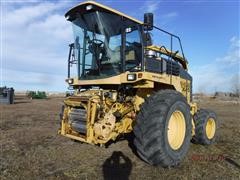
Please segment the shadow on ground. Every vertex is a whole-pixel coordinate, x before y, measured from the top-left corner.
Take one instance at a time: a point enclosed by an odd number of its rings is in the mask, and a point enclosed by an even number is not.
[[[132,164],[131,160],[120,151],[114,151],[110,157],[106,159],[102,167],[104,179],[106,180],[115,179],[128,179],[132,169]]]

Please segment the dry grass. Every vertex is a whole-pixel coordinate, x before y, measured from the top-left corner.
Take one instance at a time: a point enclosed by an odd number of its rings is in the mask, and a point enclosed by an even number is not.
[[[142,161],[135,155],[130,147],[129,141],[122,140],[112,144],[107,148],[78,143],[57,135],[57,130],[59,126],[59,113],[62,101],[61,97],[45,100],[18,100],[16,104],[12,105],[1,105],[1,120],[0,124],[1,134],[0,139],[1,149],[0,160],[1,164],[0,169],[0,179],[105,179],[123,179],[129,177],[129,179],[209,179],[217,178],[224,179],[239,179],[240,177],[240,142],[240,120],[239,103],[225,102],[217,100],[208,100],[200,101],[200,106],[212,109],[217,113],[220,124],[218,132],[217,143],[208,147],[199,145],[192,144],[189,151],[188,155],[178,168],[166,169],[159,167],[152,167]],[[114,162],[119,160],[123,164],[113,165],[109,162]],[[196,156],[205,158],[200,160],[195,158]],[[217,158],[221,154],[224,158]],[[121,157],[115,157],[117,153]]]

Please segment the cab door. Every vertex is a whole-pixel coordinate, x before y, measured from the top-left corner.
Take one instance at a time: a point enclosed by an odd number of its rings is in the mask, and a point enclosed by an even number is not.
[[[129,27],[125,29],[125,51],[125,71],[137,71],[141,70],[142,62],[142,48],[141,32],[139,28],[140,27]]]

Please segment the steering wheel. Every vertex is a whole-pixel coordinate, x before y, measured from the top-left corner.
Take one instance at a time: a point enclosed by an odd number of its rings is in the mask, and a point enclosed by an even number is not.
[[[91,53],[95,53],[99,54],[102,50],[104,46],[104,42],[102,40],[96,39],[91,39],[93,40],[88,40],[89,46],[89,50]]]
[[[99,47],[100,47],[105,43],[101,40],[97,39],[91,39],[93,40],[89,40],[88,43],[90,44],[94,44],[98,46]]]

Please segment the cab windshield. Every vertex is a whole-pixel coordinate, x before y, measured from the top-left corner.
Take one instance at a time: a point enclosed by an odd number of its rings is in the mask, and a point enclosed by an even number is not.
[[[121,46],[121,40],[122,38],[120,26],[116,27],[111,25],[111,18],[109,14],[101,12],[96,11],[81,15],[73,21],[73,28],[75,43],[75,55],[80,62],[79,71],[80,79],[92,79],[103,78],[115,75],[120,73],[121,69],[121,52],[120,54]]]
[[[120,16],[104,12],[97,11],[93,11],[84,14],[80,14],[72,21],[74,36],[74,56],[77,62],[77,73],[80,79],[95,79],[104,78],[117,75],[128,68],[133,68],[137,67],[136,62],[136,58],[139,59],[139,56],[137,52],[135,54],[135,49],[139,47],[139,43],[141,47],[140,36],[138,28],[135,23],[127,19],[124,19]],[[122,63],[123,55],[123,37],[125,37],[124,48],[125,48],[124,59],[126,59],[126,63],[124,63],[124,68]],[[132,41],[128,43],[128,36],[130,41]],[[130,52],[134,50],[134,53]],[[142,50],[140,48],[139,52]]]

